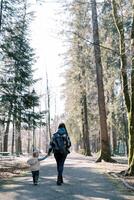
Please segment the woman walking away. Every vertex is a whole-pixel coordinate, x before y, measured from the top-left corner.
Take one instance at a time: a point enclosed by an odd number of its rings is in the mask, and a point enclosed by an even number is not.
[[[50,142],[48,153],[49,156],[52,151],[54,154],[55,159],[57,164],[57,170],[58,174],[57,179],[57,185],[61,185],[63,182],[63,175],[62,177],[64,167],[64,163],[68,154],[69,153],[70,153],[69,149],[71,146],[71,142],[69,137],[68,134],[66,127],[64,123],[60,123],[58,127],[58,130],[53,135]]]
[[[39,173],[40,167],[40,161],[41,161],[47,158],[47,156],[46,156],[39,158],[39,154],[38,150],[35,150],[33,153],[33,154],[32,158],[28,159],[27,162],[29,166],[30,164],[30,168],[32,173],[33,180],[33,184],[36,185],[38,184]]]

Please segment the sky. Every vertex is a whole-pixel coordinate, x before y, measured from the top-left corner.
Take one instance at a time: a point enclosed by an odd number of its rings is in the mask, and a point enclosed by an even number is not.
[[[62,89],[61,84],[62,84],[64,80],[62,76],[61,77],[61,73],[63,70],[62,66],[63,64],[63,57],[59,55],[62,54],[64,50],[63,46],[63,42],[60,35],[58,33],[61,29],[60,19],[60,15],[55,14],[60,11],[60,4],[58,3],[54,3],[54,1],[49,0],[41,5],[37,4],[33,6],[36,11],[36,16],[35,20],[33,20],[31,28],[32,32],[32,46],[35,50],[36,55],[37,57],[37,61],[34,67],[36,70],[34,74],[35,79],[36,78],[41,78],[41,81],[39,81],[35,88],[38,92],[40,94],[46,95],[46,71],[48,75],[48,82],[50,90],[50,101],[51,117],[53,118],[55,114],[62,114],[64,111],[64,101],[61,97],[61,93]],[[45,104],[45,95],[42,99],[42,109],[44,108]]]
[[[41,105],[41,106],[43,110],[45,106],[46,84],[46,71],[48,74],[48,80],[50,92],[50,103],[51,117],[54,118],[54,114],[59,115],[63,113],[64,111],[64,100],[65,99],[61,98],[62,93],[62,89],[61,85],[64,81],[64,77],[60,73],[64,71],[64,67],[60,67],[64,65],[64,63],[63,56],[59,56],[62,54],[66,51],[64,46],[63,45],[64,41],[62,40],[62,36],[58,32],[62,31],[62,27],[61,22],[63,18],[66,20],[71,16],[64,12],[60,2],[64,3],[63,2],[62,0],[28,0],[34,2],[33,6],[36,11],[36,17],[32,24],[32,45],[35,50],[37,57],[38,57],[36,65],[33,67],[37,69],[35,72],[35,78],[40,78],[43,80],[38,82],[36,86],[36,90],[37,90],[39,95],[44,94]],[[39,1],[45,2],[40,5],[38,2]],[[97,2],[101,2],[104,0],[97,0]],[[65,1],[69,2],[72,0],[67,0]],[[58,14],[62,11],[62,15]]]

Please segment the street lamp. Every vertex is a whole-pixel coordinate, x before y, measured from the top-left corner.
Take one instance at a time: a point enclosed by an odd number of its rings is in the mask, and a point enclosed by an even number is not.
[[[35,129],[34,116],[34,102],[35,90],[33,88],[32,93],[32,100],[33,114],[33,152],[35,149]]]

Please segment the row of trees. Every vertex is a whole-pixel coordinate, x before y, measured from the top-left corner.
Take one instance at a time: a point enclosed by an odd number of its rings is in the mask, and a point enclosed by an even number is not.
[[[129,154],[129,165],[128,174],[134,174],[134,102],[134,81],[133,58],[134,54],[133,49],[134,26],[133,7],[134,9],[133,1],[119,0],[105,1],[96,3],[96,0],[86,1],[88,0],[72,0],[71,2],[63,4],[67,12],[71,16],[66,23],[67,30],[65,30],[66,38],[67,38],[68,50],[65,54],[66,68],[65,78],[66,80],[65,84],[66,102],[67,122],[70,129],[76,142],[76,146],[80,147],[85,155],[91,155],[91,150],[93,138],[96,138],[96,140],[100,145],[101,152],[97,161],[101,161],[103,159],[107,161],[113,161],[111,157],[111,152],[116,154],[118,141],[123,141],[125,144],[127,153]]]
[[[117,142],[121,141],[125,142],[127,151],[129,154],[129,165],[128,174],[134,174],[134,79],[133,43],[134,35],[134,17],[133,2],[124,0],[120,2],[120,0],[114,1],[115,0],[106,1],[96,4],[96,0],[86,1],[88,0],[73,0],[64,4],[69,21],[67,22],[66,26],[69,30],[65,30],[68,50],[65,54],[66,71],[65,76],[65,90],[64,90],[66,101],[66,117],[68,126],[76,144],[76,149],[80,148],[84,154],[90,156],[92,150],[97,151],[101,149],[99,157],[97,161],[101,161],[103,159],[107,161],[113,161],[111,157],[111,152],[115,153],[117,149]],[[33,71],[32,66],[36,60],[33,50],[30,45],[29,32],[29,25],[34,14],[29,11],[30,6],[27,0],[0,0],[0,72],[0,141],[1,139],[0,147],[1,151],[8,151],[8,147],[9,135],[12,140],[12,152],[22,153],[22,130],[33,131],[33,137],[35,134],[35,128],[42,125],[42,121],[43,117],[46,112],[38,112],[36,108],[39,106],[39,97],[33,88],[37,80],[33,79]],[[50,112],[48,118],[49,124],[48,129],[50,133]],[[50,100],[48,94],[48,108],[50,109]],[[35,145],[34,136],[33,138],[33,145]]]
[[[22,153],[22,130],[31,131],[32,129],[33,135],[33,146],[35,143],[35,128],[46,124],[41,122],[46,112],[42,112],[37,109],[39,106],[39,97],[34,89],[34,84],[38,81],[33,79],[33,71],[32,67],[36,60],[33,48],[31,48],[29,35],[30,31],[29,26],[31,21],[34,17],[34,13],[30,11],[30,5],[27,0],[1,0],[0,3],[0,151],[8,151],[9,141],[9,136],[11,141],[11,149],[12,153],[16,152],[17,154]],[[31,145],[28,141],[28,149],[30,150]]]

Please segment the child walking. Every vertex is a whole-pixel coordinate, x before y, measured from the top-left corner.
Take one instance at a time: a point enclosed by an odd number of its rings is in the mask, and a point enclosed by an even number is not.
[[[32,173],[33,180],[33,184],[36,185],[38,184],[39,175],[40,165],[40,161],[41,161],[47,158],[48,156],[47,155],[43,157],[39,158],[39,153],[36,149],[33,153],[33,154],[32,158],[28,159],[27,162],[29,166],[30,164],[30,169]]]

